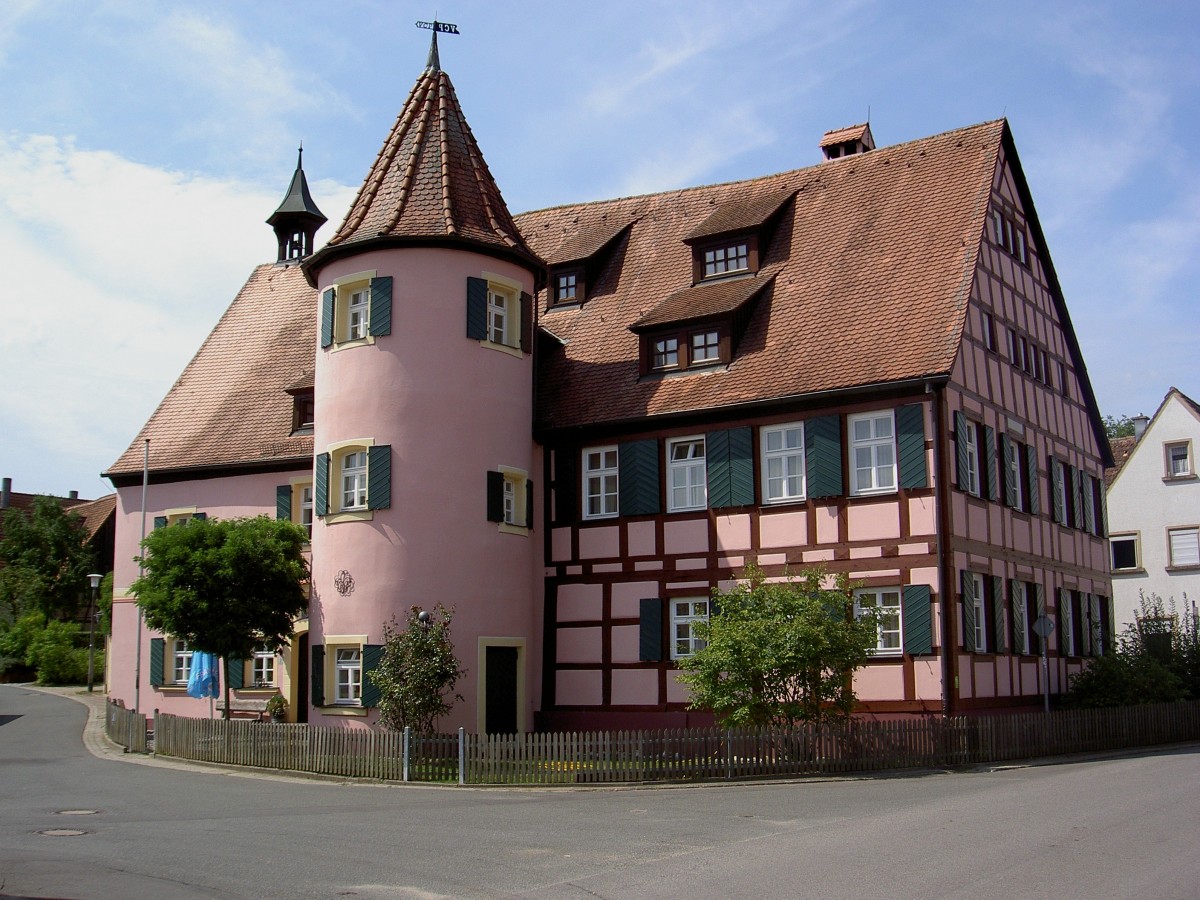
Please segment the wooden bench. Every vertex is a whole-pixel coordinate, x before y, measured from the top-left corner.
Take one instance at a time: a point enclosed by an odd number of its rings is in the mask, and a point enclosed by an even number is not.
[[[230,702],[230,718],[247,718],[265,722],[268,718],[267,709],[268,696],[262,698],[233,698]],[[220,699],[216,704],[216,709],[223,713],[225,708],[224,701]]]

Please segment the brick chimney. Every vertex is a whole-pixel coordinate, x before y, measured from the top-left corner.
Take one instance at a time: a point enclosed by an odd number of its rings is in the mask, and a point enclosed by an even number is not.
[[[11,497],[12,481],[11,477],[4,477],[0,483],[0,509],[6,509],[10,507]]]

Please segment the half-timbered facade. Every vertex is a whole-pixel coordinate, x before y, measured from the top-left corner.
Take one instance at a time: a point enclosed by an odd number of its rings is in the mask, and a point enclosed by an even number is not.
[[[775,579],[814,565],[852,577],[856,605],[882,614],[873,662],[854,676],[862,713],[888,715],[954,712],[1037,703],[1044,687],[1034,626],[1043,615],[1057,627],[1047,644],[1051,693],[1112,639],[1101,472],[1112,457],[1007,122],[995,121],[880,149],[867,125],[826,133],[823,162],[770,177],[508,215],[434,51],[343,224],[325,247],[310,256],[314,216],[280,223],[280,261],[260,269],[111,475],[119,490],[121,547],[132,558],[145,441],[152,446],[147,506],[154,517],[270,512],[312,527],[313,601],[296,648],[279,663],[279,683],[304,715],[352,725],[372,722],[370,678],[385,623],[411,606],[456,606],[455,641],[468,674],[464,701],[446,723],[477,729],[655,727],[707,721],[675,679],[677,659],[696,650],[695,623],[709,615],[711,593],[754,563]],[[115,692],[156,691],[135,674],[131,563],[118,572],[114,610]],[[266,313],[271,335],[248,338],[238,321]]]

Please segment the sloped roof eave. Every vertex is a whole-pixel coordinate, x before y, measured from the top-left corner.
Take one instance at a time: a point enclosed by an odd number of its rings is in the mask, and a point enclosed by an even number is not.
[[[378,235],[374,237],[359,239],[333,245],[326,245],[303,261],[300,266],[310,287],[316,287],[320,270],[335,260],[376,250],[406,247],[444,247],[461,250],[466,249],[488,256],[516,263],[535,274],[544,270],[546,264],[533,253],[518,246],[502,246],[496,243],[453,235],[433,236]]]

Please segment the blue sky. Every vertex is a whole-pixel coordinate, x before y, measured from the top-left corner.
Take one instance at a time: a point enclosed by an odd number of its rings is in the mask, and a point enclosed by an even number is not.
[[[274,237],[264,222],[286,190],[301,139],[313,194],[330,220],[317,239],[331,235],[424,64],[430,35],[413,24],[437,16],[462,32],[441,38],[441,60],[512,212],[564,203],[753,177],[817,163],[821,133],[868,118],[880,146],[1004,116],[1009,119],[1101,408],[1105,414],[1152,413],[1171,385],[1200,399],[1196,304],[1200,273],[1200,13],[1194,3],[1042,2],[653,2],[483,2],[444,0],[428,7],[397,0],[144,2],[140,0],[6,0],[0,7],[0,310],[0,471],[18,491],[97,496],[112,489],[99,475],[129,444],[256,264],[274,258]]]

